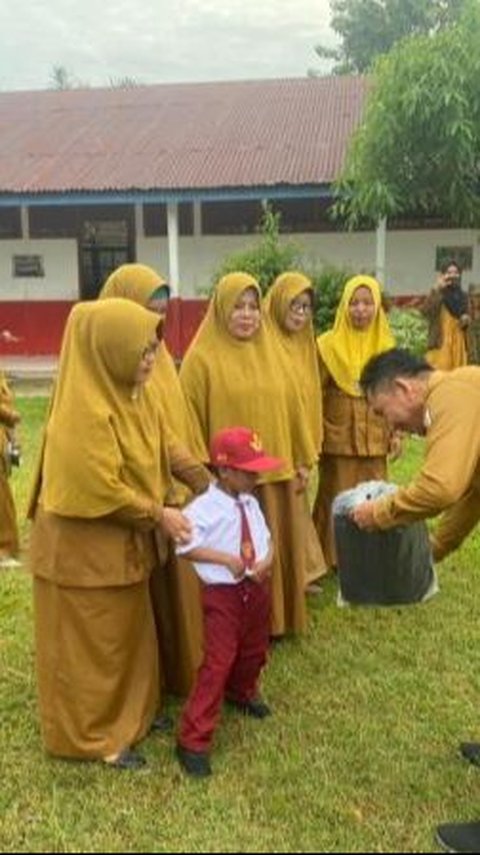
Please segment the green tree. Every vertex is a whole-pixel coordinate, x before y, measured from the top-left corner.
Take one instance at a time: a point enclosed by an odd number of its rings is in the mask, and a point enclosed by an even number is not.
[[[463,8],[465,0],[331,0],[331,27],[340,38],[339,48],[333,49],[319,45],[315,49],[319,57],[334,62],[333,73],[362,73],[369,69],[377,57],[389,52],[397,42],[411,35],[432,33],[449,25],[457,20]]]
[[[69,90],[78,86],[78,83],[65,66],[59,65],[54,65],[51,72],[50,79],[50,88],[61,90]]]
[[[280,214],[274,212],[271,206],[267,204],[264,209],[259,228],[261,238],[259,243],[243,251],[230,255],[212,277],[215,284],[225,274],[236,271],[244,271],[255,277],[264,293],[278,275],[285,271],[298,268],[301,263],[299,247],[290,241],[282,243],[280,236]]]
[[[332,265],[326,265],[319,271],[314,271],[308,274],[311,278],[315,297],[314,317],[313,318],[315,330],[317,334],[327,331],[333,326],[338,305],[346,282],[353,274],[349,268],[339,268]]]
[[[353,227],[366,218],[374,222],[384,217],[412,212],[441,215],[455,225],[476,225],[480,218],[480,38],[480,2],[472,0],[457,24],[434,35],[414,37],[399,44],[376,64],[371,93],[362,125],[352,139],[343,171],[336,185],[337,200],[336,211]]]
[[[292,242],[280,243],[280,227],[281,215],[266,204],[258,230],[262,238],[259,243],[243,251],[228,256],[213,276],[213,285],[225,274],[236,271],[243,271],[249,273],[257,279],[264,295],[277,276],[288,270],[300,270],[311,279],[315,296],[314,325],[317,334],[331,328],[344,285],[352,273],[348,268],[338,268],[332,265],[325,265],[320,269],[308,270],[302,262],[301,256],[302,248]],[[210,287],[207,292],[212,292]]]
[[[419,356],[424,356],[427,349],[428,333],[428,325],[424,316],[417,309],[404,309],[394,307],[390,309],[388,317],[390,327],[396,341],[396,345],[409,350]]]
[[[109,78],[109,84],[110,88],[117,89],[131,89],[136,88],[142,85],[140,81],[133,77],[127,76]]]
[[[79,88],[89,88],[90,84],[83,82],[77,78],[63,65],[53,65],[50,75],[50,88],[61,90],[69,90]],[[131,89],[142,85],[137,79],[129,76],[121,76],[119,77],[110,77],[108,81],[109,87],[113,89]]]

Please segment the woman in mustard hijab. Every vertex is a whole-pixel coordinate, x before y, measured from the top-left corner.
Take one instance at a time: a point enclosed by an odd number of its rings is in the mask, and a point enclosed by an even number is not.
[[[6,569],[20,566],[17,556],[19,551],[19,539],[15,505],[9,482],[11,463],[9,449],[14,439],[14,430],[20,419],[20,415],[13,407],[13,396],[3,372],[0,371],[0,569]]]
[[[61,349],[58,378],[48,418],[31,513],[34,517],[30,541],[30,560],[34,581],[36,662],[42,734],[48,752],[63,757],[102,760],[116,768],[138,769],[146,762],[132,747],[146,735],[153,723],[158,703],[158,665],[156,635],[147,582],[155,560],[153,533],[158,525],[180,542],[189,542],[190,524],[179,511],[162,506],[171,478],[158,407],[147,382],[155,363],[160,327],[158,316],[126,300],[77,304],[69,316]]]
[[[300,513],[297,474],[305,468],[310,468],[317,458],[318,449],[302,416],[302,404],[299,392],[289,380],[271,339],[263,324],[260,287],[253,277],[243,272],[227,274],[217,284],[205,318],[187,352],[180,371],[180,377],[195,426],[196,450],[199,455],[216,432],[225,427],[244,426],[258,432],[271,455],[284,459],[284,467],[263,477],[258,488],[258,496],[267,519],[274,543],[275,553],[272,575],[272,613],[271,634],[275,636],[302,631],[306,625],[305,584],[305,565],[306,555]]]
[[[183,696],[189,693],[202,658],[203,642],[203,628],[199,580],[185,559],[176,558],[173,542],[158,531],[157,536],[158,561],[150,580],[152,599],[159,644],[162,688],[167,692]],[[173,359],[163,339],[159,345],[151,380],[157,399],[161,404],[165,426],[172,434],[169,451],[171,469],[183,482],[187,481],[194,492],[201,492],[209,485],[208,475],[202,466],[193,467],[188,450],[193,442],[188,409]],[[100,300],[122,297],[153,311],[165,319],[170,293],[170,289],[165,279],[149,266],[132,263],[122,265],[110,274],[99,295]],[[176,482],[165,498],[167,504],[182,505],[190,493]]]
[[[336,315],[333,329],[319,336],[317,340],[323,391],[324,442],[320,471],[319,488],[314,509],[314,519],[328,566],[336,566],[331,509],[333,500],[339,492],[352,488],[362,481],[385,479],[387,454],[392,451],[392,438],[384,420],[375,414],[362,394],[359,385],[359,379],[363,369],[370,358],[393,347],[395,343],[382,305],[380,285],[373,277],[358,274],[346,283]]]
[[[300,271],[287,271],[278,277],[270,288],[264,301],[267,328],[291,382],[301,395],[304,421],[310,431],[313,445],[320,455],[323,437],[322,400],[320,378],[312,318],[314,306],[314,295],[311,280]],[[319,540],[312,520],[307,492],[309,470],[300,473],[299,492],[303,493],[300,499],[304,512],[304,537],[307,554],[306,583],[309,590],[315,590],[313,583],[326,573],[326,566]]]
[[[166,317],[170,292],[170,288],[165,279],[151,267],[136,262],[122,265],[112,272],[101,289],[99,296],[100,300],[115,297],[125,298],[158,313],[162,318]],[[180,441],[188,447],[191,441],[191,430],[189,422],[188,411],[174,361],[165,343],[162,339],[159,346],[154,370],[151,378],[164,409],[169,426]]]

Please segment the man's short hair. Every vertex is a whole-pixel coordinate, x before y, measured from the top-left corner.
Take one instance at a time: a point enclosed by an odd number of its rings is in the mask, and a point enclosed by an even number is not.
[[[374,393],[382,386],[387,386],[400,377],[406,377],[411,378],[434,369],[422,358],[417,357],[406,349],[394,348],[370,359],[363,371],[360,380],[360,385],[365,395]]]

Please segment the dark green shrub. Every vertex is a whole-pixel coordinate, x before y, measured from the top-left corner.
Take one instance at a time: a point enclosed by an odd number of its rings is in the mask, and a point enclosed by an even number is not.
[[[292,242],[280,242],[280,213],[274,213],[270,207],[266,204],[258,231],[261,237],[260,243],[227,257],[212,278],[212,286],[223,276],[230,272],[241,271],[249,273],[256,278],[264,294],[276,277],[287,270],[299,269],[301,256],[300,248]]]
[[[425,354],[427,347],[428,325],[426,320],[422,314],[416,309],[404,309],[393,307],[388,315],[390,326],[398,347],[406,348],[416,355],[421,356]]]
[[[322,270],[307,274],[311,277],[315,295],[314,325],[317,334],[324,332],[333,326],[336,311],[340,300],[344,285],[353,274],[347,268],[340,268],[330,265],[326,265]]]

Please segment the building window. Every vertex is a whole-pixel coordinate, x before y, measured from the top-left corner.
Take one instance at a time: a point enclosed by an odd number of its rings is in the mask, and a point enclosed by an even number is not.
[[[14,255],[12,259],[12,269],[13,277],[17,278],[34,277],[45,277],[43,256],[39,255]]]
[[[438,272],[446,262],[452,261],[456,262],[459,266],[461,270],[471,270],[473,263],[473,246],[437,246],[436,251],[436,266],[435,268]]]
[[[240,201],[203,202],[202,207],[202,234],[207,235],[233,235],[252,234],[257,231],[262,217],[261,201]]]
[[[19,207],[0,207],[0,239],[17,238],[21,238],[21,216]]]
[[[148,204],[143,205],[144,215],[144,233],[146,237],[150,237],[159,236],[163,237],[167,235],[167,209],[165,204]],[[178,224],[180,236],[189,236],[193,235],[193,207],[192,203],[180,203],[178,207]]]
[[[51,238],[62,239],[67,238],[82,239],[84,231],[84,224],[89,221],[127,221],[133,235],[134,208],[130,205],[97,205],[65,205],[51,206],[43,205],[29,207],[29,229],[31,238]]]
[[[280,198],[271,201],[272,210],[280,214],[280,231],[287,233],[311,233],[332,232],[342,229],[341,224],[333,218],[331,213],[332,203],[330,199],[319,198],[285,199]]]

